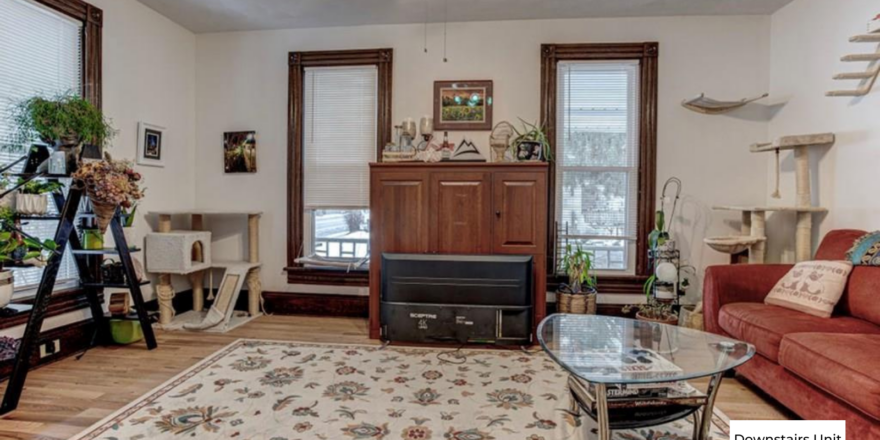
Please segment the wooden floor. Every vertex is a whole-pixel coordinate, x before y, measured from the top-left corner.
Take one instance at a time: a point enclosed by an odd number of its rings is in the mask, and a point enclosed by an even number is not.
[[[102,347],[91,350],[80,360],[69,358],[33,371],[29,376],[19,409],[0,420],[0,439],[66,439],[83,430],[229,343],[239,338],[290,340],[309,342],[376,343],[367,338],[367,321],[363,319],[292,316],[264,316],[226,334],[171,332],[158,332],[159,349],[148,351],[143,344],[119,347]],[[726,379],[720,390],[716,406],[734,419],[785,419],[791,415],[763,398],[749,385],[738,379]]]

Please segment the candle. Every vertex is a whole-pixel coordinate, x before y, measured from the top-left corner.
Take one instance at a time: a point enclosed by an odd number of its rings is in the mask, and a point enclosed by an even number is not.
[[[423,116],[420,121],[420,131],[423,136],[428,136],[433,134],[433,118],[427,116]]]
[[[414,120],[411,118],[406,118],[402,125],[402,130],[404,135],[409,137],[410,139],[415,138],[416,134],[416,126]]]

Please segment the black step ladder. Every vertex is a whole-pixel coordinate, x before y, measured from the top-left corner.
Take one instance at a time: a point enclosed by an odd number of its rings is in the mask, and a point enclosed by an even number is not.
[[[0,408],[0,416],[16,409],[20,399],[34,352],[39,342],[41,329],[46,315],[64,253],[69,249],[75,258],[82,288],[87,297],[95,325],[95,331],[90,346],[97,345],[101,333],[110,329],[103,309],[102,294],[104,287],[127,288],[130,292],[148,349],[155,349],[157,344],[140,287],[143,283],[138,280],[132,261],[131,253],[140,249],[130,249],[124,237],[119,211],[114,216],[109,226],[114,238],[115,247],[98,250],[87,250],[83,248],[75,227],[75,223],[84,194],[83,182],[73,181],[66,197],[62,194],[53,194],[54,201],[60,212],[59,217],[22,217],[31,220],[59,220],[54,239],[58,250],[51,255],[43,273],[17,354],[12,372]],[[124,285],[102,283],[100,271],[101,260],[104,255],[117,255],[123,266],[126,281]],[[0,195],[0,199],[29,181],[38,178],[56,179],[70,176],[55,176],[44,174],[22,175],[22,183]]]

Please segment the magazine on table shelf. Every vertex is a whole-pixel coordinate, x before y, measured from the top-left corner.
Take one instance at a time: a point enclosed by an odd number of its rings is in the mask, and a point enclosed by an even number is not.
[[[650,379],[667,377],[672,378],[681,373],[682,369],[653,350],[640,348],[621,350],[596,350],[572,351],[560,360],[577,373],[585,375],[598,375],[610,377],[618,377],[623,381],[629,380]]]

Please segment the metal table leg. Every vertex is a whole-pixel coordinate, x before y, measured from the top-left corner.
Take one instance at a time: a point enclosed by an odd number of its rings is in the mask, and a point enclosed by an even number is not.
[[[694,440],[705,440],[709,439],[709,434],[712,424],[712,419],[714,412],[714,405],[718,390],[723,378],[723,373],[718,373],[711,377],[707,390],[707,400],[703,410],[695,413],[695,423]],[[700,423],[696,423],[698,418]],[[696,415],[701,413],[701,416]]]
[[[607,398],[606,385],[602,383],[595,383],[595,390],[596,408],[598,427],[598,440],[611,440],[611,433]]]

